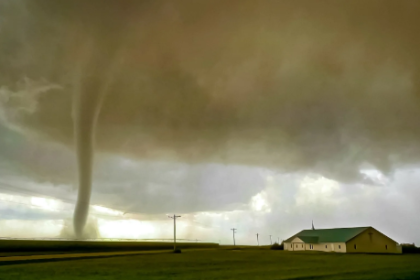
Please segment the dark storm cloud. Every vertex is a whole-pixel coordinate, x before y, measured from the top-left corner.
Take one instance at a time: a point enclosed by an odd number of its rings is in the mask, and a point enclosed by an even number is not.
[[[72,99],[77,89],[89,88],[85,95],[104,93],[105,97],[97,125],[97,150],[142,159],[183,161],[189,163],[208,162],[258,165],[292,171],[312,171],[343,181],[360,180],[358,167],[367,161],[387,174],[399,165],[418,162],[420,133],[419,120],[420,67],[418,30],[420,3],[416,1],[232,1],[58,1],[39,0],[35,1],[3,1],[1,11],[0,71],[2,120],[10,126],[41,135],[69,146],[73,146]]]
[[[70,184],[74,182],[76,169],[75,158],[74,152],[70,149],[66,148],[61,145],[57,145],[42,139],[38,139],[28,138],[21,134],[0,124],[0,173],[3,179],[11,176],[31,178],[29,179],[39,183],[66,184]]]
[[[187,164],[168,162],[129,160],[123,157],[102,154],[97,156],[93,182],[92,203],[133,213],[162,214],[176,210],[181,212],[212,211],[230,210],[248,203],[249,199],[264,188],[264,176],[258,169],[241,166],[210,164],[191,165]],[[73,152],[64,146],[56,145],[42,139],[35,140],[3,127],[0,142],[0,192],[17,195],[49,197],[74,205],[77,196],[76,189],[76,171],[75,156]]]
[[[251,197],[263,189],[265,185],[265,180],[258,170],[241,166],[224,166],[215,164],[207,165],[192,165],[156,162],[133,162],[129,164],[119,164],[115,159],[100,157],[95,176],[93,202],[98,204],[100,203],[110,207],[113,205],[124,211],[146,213],[167,213],[176,209],[180,212],[191,212],[220,210],[230,210],[247,203]]]

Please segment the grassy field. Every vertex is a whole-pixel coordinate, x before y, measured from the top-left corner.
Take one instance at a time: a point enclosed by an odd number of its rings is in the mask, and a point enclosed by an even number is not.
[[[292,252],[265,250],[243,250],[211,249],[209,250],[195,251],[184,250],[182,254],[165,254],[130,256],[95,259],[9,265],[0,267],[0,279],[22,280],[27,279],[121,279],[125,280],[134,279],[420,279],[420,255],[357,255],[305,252]]]
[[[0,240],[0,256],[17,255],[33,254],[33,252],[40,254],[79,252],[97,252],[120,251],[156,250],[167,250],[173,248],[173,242],[148,242],[126,241],[75,241],[33,240]],[[219,246],[217,243],[185,243],[179,242],[176,246],[182,249],[191,248],[215,248]]]

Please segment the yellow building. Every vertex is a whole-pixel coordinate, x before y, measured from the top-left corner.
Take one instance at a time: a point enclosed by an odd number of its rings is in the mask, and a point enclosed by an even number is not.
[[[316,229],[308,230],[304,230],[284,241],[284,250],[291,251],[319,251],[328,252],[351,253],[384,253],[397,254],[402,253],[401,247],[398,243],[372,227],[359,227],[355,228]]]

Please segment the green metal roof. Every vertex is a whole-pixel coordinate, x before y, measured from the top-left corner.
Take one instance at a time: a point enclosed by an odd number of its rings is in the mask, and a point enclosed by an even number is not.
[[[324,229],[308,230],[304,230],[300,232],[286,240],[283,242],[290,242],[297,237],[306,243],[317,243],[342,242],[346,242],[358,235],[370,227],[357,227],[355,228],[346,228]]]
[[[299,236],[299,237],[303,242],[308,243],[314,243],[312,244],[320,243],[318,242],[319,238],[318,236],[317,236]]]

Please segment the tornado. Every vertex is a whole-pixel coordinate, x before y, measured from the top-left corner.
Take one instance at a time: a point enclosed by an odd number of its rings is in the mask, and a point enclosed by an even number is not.
[[[79,81],[79,86],[74,95],[73,114],[75,143],[78,169],[78,195],[73,218],[73,224],[76,238],[80,239],[83,235],[83,230],[86,224],[89,212],[89,207],[91,195],[92,183],[92,174],[94,158],[95,138],[95,129],[103,97],[103,92],[101,92],[101,81],[96,77],[88,76]]]
[[[76,29],[78,31],[85,29],[85,33],[79,39],[80,45],[76,52],[78,54],[75,63],[74,75],[73,111],[74,133],[74,139],[76,151],[78,171],[78,195],[73,218],[74,233],[77,239],[83,238],[83,231],[88,219],[89,210],[92,186],[92,175],[94,162],[95,144],[95,134],[98,118],[104,98],[120,68],[121,56],[125,49],[121,46],[123,30],[125,30],[124,21],[114,20],[110,20],[105,22],[85,19],[86,25],[78,25]],[[111,13],[107,18],[120,18]],[[116,33],[108,32],[113,29]]]

